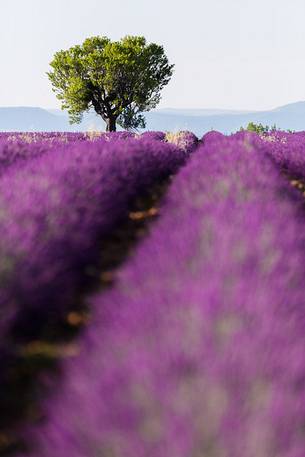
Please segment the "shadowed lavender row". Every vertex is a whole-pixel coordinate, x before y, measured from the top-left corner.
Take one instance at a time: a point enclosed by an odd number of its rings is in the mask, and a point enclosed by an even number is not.
[[[175,172],[184,162],[187,156],[183,149],[159,141],[139,139],[113,141],[79,142],[68,148],[57,147],[26,163],[21,167],[11,167],[0,181],[0,256],[1,260],[0,275],[1,340],[5,338],[6,330],[20,313],[24,314],[27,320],[24,330],[31,336],[32,326],[37,325],[37,316],[46,321],[48,316],[63,316],[75,298],[74,294],[79,288],[83,280],[81,273],[83,266],[95,262],[102,253],[98,252],[97,241],[111,231],[118,220],[126,216],[130,202],[138,193],[148,189],[155,183]],[[34,310],[35,320],[31,314]]]
[[[166,200],[160,220],[121,272],[117,283],[111,290],[92,299],[94,319],[86,334],[78,356],[66,363],[64,382],[52,399],[46,403],[47,423],[39,429],[27,432],[35,449],[30,455],[40,457],[94,457],[98,456],[133,457],[303,457],[305,450],[305,367],[304,363],[305,337],[305,300],[304,296],[305,256],[304,217],[301,211],[299,194],[286,183],[262,149],[245,140],[209,138],[175,178]]]

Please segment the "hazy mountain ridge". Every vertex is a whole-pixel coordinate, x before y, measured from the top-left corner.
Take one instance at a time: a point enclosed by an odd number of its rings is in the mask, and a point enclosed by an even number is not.
[[[212,129],[227,133],[237,131],[241,126],[245,127],[250,122],[274,125],[282,129],[305,130],[305,100],[283,106],[267,111],[252,111],[209,109],[181,109],[167,108],[156,110],[146,113],[147,126],[146,130],[190,130],[199,136]],[[94,113],[85,114],[81,124],[70,125],[67,113],[55,109],[49,110],[36,107],[1,107],[0,112],[0,131],[84,131],[92,129],[99,129],[104,130],[105,125],[101,118]]]

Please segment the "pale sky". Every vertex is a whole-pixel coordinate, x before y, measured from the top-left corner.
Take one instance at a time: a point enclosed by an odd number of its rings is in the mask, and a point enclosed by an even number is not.
[[[171,63],[175,63],[175,73],[169,85],[164,89],[162,101],[158,107],[187,108],[211,108],[266,109],[305,99],[305,0],[93,0],[0,0],[1,25],[0,30],[0,106],[38,106],[50,108],[60,107],[45,73],[55,52],[80,43],[88,36],[105,35],[112,39],[118,39],[126,35],[144,35],[148,41],[163,45]]]

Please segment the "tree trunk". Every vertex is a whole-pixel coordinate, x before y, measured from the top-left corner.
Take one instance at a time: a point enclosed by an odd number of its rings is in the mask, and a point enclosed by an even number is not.
[[[114,117],[110,117],[106,119],[106,131],[109,132],[115,132],[116,130],[116,118]]]

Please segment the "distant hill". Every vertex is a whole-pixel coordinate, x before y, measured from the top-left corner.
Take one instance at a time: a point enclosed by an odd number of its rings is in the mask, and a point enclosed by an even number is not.
[[[275,125],[282,129],[305,130],[305,100],[266,111],[252,111],[208,109],[160,109],[146,113],[147,125],[146,130],[161,130],[165,131],[190,130],[199,136],[212,129],[225,133],[230,133],[238,130],[241,126],[246,127],[249,122],[261,123],[265,125]],[[104,130],[105,125],[101,118],[94,113],[86,114],[81,124],[70,125],[67,113],[59,110],[49,110],[32,107],[2,107],[0,111],[0,131],[84,131],[92,129],[99,129]]]
[[[85,116],[83,122],[78,125],[70,125],[67,113],[57,110],[48,110],[36,107],[0,107],[0,131],[19,131],[23,132],[28,131],[86,131],[91,128],[98,128],[103,129],[104,125],[103,121],[93,113]]]
[[[199,135],[213,129],[227,134],[238,130],[241,126],[246,127],[250,121],[270,126],[276,124],[277,127],[282,129],[305,130],[305,100],[287,105],[268,111],[240,112],[233,111],[229,112],[218,110],[218,113],[206,114],[201,113],[197,115],[191,114],[187,114],[182,110],[176,113],[173,110],[169,113],[158,110],[146,114],[149,129],[154,130],[158,130],[163,124],[165,130],[185,129],[190,130]]]

